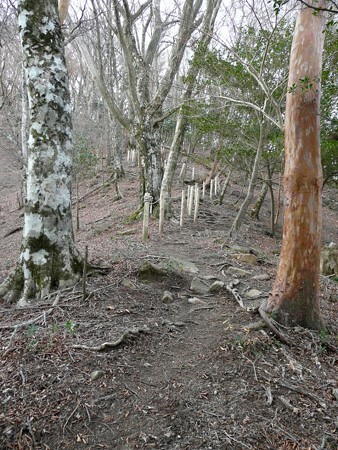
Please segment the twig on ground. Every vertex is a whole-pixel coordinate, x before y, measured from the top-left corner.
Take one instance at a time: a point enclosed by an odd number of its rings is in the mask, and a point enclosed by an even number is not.
[[[35,318],[18,324],[5,326],[0,326],[0,330],[6,330],[15,329],[31,325],[41,320],[45,323],[46,323],[46,316],[52,312],[57,305],[59,301],[60,297],[60,293],[58,291],[56,298],[50,308],[46,311],[45,311],[41,314]]]
[[[146,326],[142,327],[139,327],[125,330],[121,336],[115,341],[111,342],[105,342],[97,346],[89,346],[81,344],[79,344],[73,345],[73,348],[77,349],[81,349],[93,351],[102,351],[106,349],[113,348],[117,347],[118,346],[129,339],[134,338],[135,338],[137,334],[150,332],[149,328]]]
[[[267,405],[270,406],[271,406],[273,402],[273,398],[272,393],[270,386],[264,387],[266,386],[263,386],[265,390],[267,399],[266,402]]]
[[[35,436],[32,429],[30,421],[30,418],[28,417],[26,417],[26,425],[33,442],[33,448],[36,448],[36,441]]]
[[[128,391],[132,393],[141,400],[141,398],[139,394],[134,390],[132,389],[128,386],[127,386],[125,382],[123,382],[123,384]]]
[[[11,350],[11,345],[16,334],[18,329],[18,327],[14,327],[14,329],[9,341],[9,343],[3,355],[4,356],[6,356]]]
[[[66,420],[64,425],[63,426],[63,434],[65,434],[65,430],[68,423],[71,418],[75,413],[79,407],[80,406],[80,402],[79,400],[76,406],[72,412],[68,417]]]
[[[245,308],[244,305],[243,301],[238,291],[235,287],[240,282],[237,280],[235,280],[230,283],[231,284],[226,285],[226,290],[232,294],[239,305],[240,307],[244,309]]]
[[[283,396],[279,396],[280,401],[282,402],[284,406],[285,406],[289,409],[294,413],[298,415],[300,414],[300,409],[293,406],[288,399]]]
[[[231,436],[223,429],[222,432],[226,435],[228,439],[233,441],[239,444],[244,448],[251,450],[254,447],[250,446],[249,446],[245,444],[241,441],[240,441],[235,438]]]

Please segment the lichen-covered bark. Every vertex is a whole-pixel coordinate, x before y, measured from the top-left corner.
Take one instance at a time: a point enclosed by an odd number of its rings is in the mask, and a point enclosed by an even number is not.
[[[285,162],[284,185],[284,216],[283,239],[279,266],[272,292],[267,305],[267,311],[271,312],[279,322],[289,326],[299,325],[315,329],[323,328],[319,303],[319,286],[322,216],[321,194],[322,188],[322,176],[319,135],[320,91],[319,78],[321,74],[323,43],[324,39],[323,28],[325,20],[321,12],[316,16],[310,8],[305,8],[299,14],[296,25],[291,53],[289,80],[290,91],[287,96],[285,127]]]
[[[163,173],[159,140],[160,142],[160,132],[159,127],[153,124],[152,118],[148,117],[144,117],[134,128],[133,139],[140,158],[140,177],[141,187],[140,192],[141,196],[140,201],[142,207],[144,194],[147,192],[152,196],[152,200],[155,206],[153,211],[157,209],[160,192]]]
[[[82,264],[81,259],[74,245],[71,212],[71,161],[72,139],[71,108],[68,84],[68,76],[64,56],[63,39],[58,17],[57,0],[47,0],[40,2],[33,0],[18,0],[19,14],[19,29],[22,43],[29,104],[30,128],[28,143],[27,182],[27,190],[22,247],[19,263],[15,271],[0,287],[0,294],[13,301],[19,298],[22,305],[30,299],[46,295],[53,289],[70,285],[79,278]]]

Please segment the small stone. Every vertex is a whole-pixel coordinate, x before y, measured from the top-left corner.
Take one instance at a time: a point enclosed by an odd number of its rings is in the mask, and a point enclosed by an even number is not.
[[[230,275],[234,275],[238,277],[243,277],[251,275],[251,273],[242,269],[235,267],[231,266],[224,272]]]
[[[97,380],[105,375],[105,372],[102,370],[96,370],[91,373],[90,378],[92,381],[96,381]]]
[[[246,298],[254,299],[255,298],[259,297],[262,293],[262,292],[256,289],[249,289],[249,290],[244,293],[246,294],[244,294]]]
[[[198,294],[202,295],[207,294],[209,290],[209,286],[206,281],[199,279],[201,278],[195,277],[192,280],[190,288],[191,291]]]
[[[260,275],[253,276],[252,279],[259,281],[266,281],[270,279],[270,275],[268,274],[258,274]]]
[[[162,298],[162,302],[168,304],[173,302],[174,300],[174,298],[172,294],[168,291],[164,291]]]
[[[248,253],[244,254],[242,253],[235,256],[238,261],[253,265],[257,265],[258,261],[257,262],[257,258],[254,254]]]
[[[140,266],[138,274],[140,278],[144,281],[156,281],[168,275],[168,272],[158,265],[146,261]]]
[[[211,293],[217,293],[221,291],[224,287],[225,283],[221,281],[217,280],[211,285],[208,292]]]
[[[121,285],[129,289],[135,290],[136,288],[136,287],[129,279],[125,278],[121,281]]]
[[[188,301],[190,304],[197,305],[204,305],[208,304],[206,302],[202,300],[197,297],[192,297],[194,298],[189,298]]]
[[[165,437],[169,439],[170,438],[174,436],[174,433],[170,430],[164,434]]]
[[[166,261],[165,266],[168,270],[170,270],[181,273],[183,272],[187,273],[196,274],[200,271],[199,270],[195,264],[189,261],[173,258],[171,257]]]

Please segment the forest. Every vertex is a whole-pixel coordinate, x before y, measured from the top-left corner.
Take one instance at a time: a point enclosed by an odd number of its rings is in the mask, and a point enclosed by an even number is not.
[[[338,448],[337,312],[338,292],[338,162],[337,1],[330,0],[85,0],[0,0],[0,218],[0,300],[1,384],[0,449],[176,449],[331,450]]]

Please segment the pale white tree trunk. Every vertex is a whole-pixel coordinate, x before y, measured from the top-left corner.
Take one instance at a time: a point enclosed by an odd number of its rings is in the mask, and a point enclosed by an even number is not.
[[[31,299],[42,297],[54,289],[63,288],[72,284],[80,277],[82,261],[74,245],[71,211],[72,130],[70,97],[68,86],[68,75],[64,57],[63,38],[58,16],[58,0],[46,0],[42,2],[32,2],[28,0],[18,0],[19,11],[18,20],[23,50],[25,71],[27,83],[30,118],[30,127],[28,143],[27,168],[27,196],[26,200],[23,236],[20,259],[16,269],[0,287],[0,294],[10,301],[19,299],[19,304],[23,305]]]
[[[125,86],[124,91],[127,95],[129,106],[128,110],[122,108],[118,105],[116,92],[107,88],[108,85],[84,41],[79,43],[80,49],[92,76],[95,80],[102,96],[107,104],[111,112],[122,125],[127,129],[140,157],[140,205],[143,205],[143,197],[146,192],[150,193],[155,203],[159,200],[161,183],[163,174],[161,159],[160,127],[167,114],[162,113],[164,105],[180,67],[187,45],[193,33],[201,23],[203,15],[202,10],[203,0],[184,0],[182,7],[177,18],[178,25],[173,44],[167,54],[167,64],[160,77],[155,71],[157,64],[157,57],[163,51],[165,34],[163,33],[174,25],[171,15],[163,16],[161,0],[150,0],[140,4],[126,0],[122,2],[106,0],[102,12],[102,16],[107,23],[107,28],[114,31],[114,36],[119,44],[123,61],[123,69]]]
[[[183,145],[187,119],[185,116],[183,108],[181,107],[178,114],[174,136],[167,159],[167,163],[164,172],[161,187],[161,196],[164,202],[164,213],[168,218],[171,214],[171,193],[174,176],[181,150]],[[202,58],[212,38],[215,22],[221,2],[220,0],[208,0],[206,11],[203,18],[202,30],[196,57],[198,58]],[[199,70],[196,65],[192,64],[188,71],[187,82],[185,91],[183,95],[183,102],[186,102],[190,100]]]
[[[23,165],[25,168],[27,164],[28,146],[28,136],[29,114],[29,109],[27,92],[27,88],[25,70],[23,70],[22,77],[22,102],[21,125],[21,152]]]

